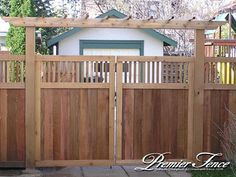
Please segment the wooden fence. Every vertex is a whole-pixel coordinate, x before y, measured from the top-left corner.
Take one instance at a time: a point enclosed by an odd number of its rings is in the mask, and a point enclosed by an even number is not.
[[[15,56],[7,54],[0,55],[0,166],[23,166],[29,168],[47,166],[100,165],[108,165],[141,162],[141,157],[147,153],[172,151],[170,158],[193,159],[196,154],[203,151],[223,152],[218,133],[219,128],[223,129],[229,116],[226,107],[236,114],[235,58],[227,56],[205,56],[205,42],[204,29],[214,29],[226,22],[183,20],[184,21],[160,20],[109,19],[105,18],[101,20],[84,18],[78,19],[38,18],[28,17],[24,18],[12,17],[3,17],[13,25],[26,27],[26,52],[24,56]],[[44,56],[35,54],[35,27],[83,27],[132,28],[195,29],[195,57],[124,57],[102,56]]]
[[[140,162],[141,157],[150,152],[160,152],[169,151],[173,154],[168,158],[179,159],[189,159],[195,154],[193,141],[195,136],[200,139],[201,147],[198,151],[223,152],[218,133],[223,128],[229,116],[226,107],[236,114],[236,84],[226,84],[215,82],[210,83],[205,80],[204,86],[202,127],[195,130],[193,125],[194,117],[194,71],[197,57],[139,57],[85,56],[49,56],[35,55],[36,60],[35,71],[36,79],[35,83],[36,97],[35,103],[38,116],[35,117],[35,130],[34,141],[30,142],[35,144],[35,165],[39,167],[44,166],[87,165],[104,165]],[[26,150],[25,143],[25,134],[26,130],[25,123],[25,75],[23,71],[25,67],[25,56],[4,55],[0,55],[0,89],[0,128],[0,156],[1,166],[24,166]],[[205,57],[205,65],[214,62],[235,64],[234,58],[227,58],[223,57],[211,58]],[[116,127],[116,152],[114,152],[115,147],[114,138],[114,123]],[[164,66],[170,66],[170,72],[163,73]],[[114,115],[115,99],[117,104],[116,111],[116,125]],[[12,73],[18,73],[14,79]],[[163,75],[170,79],[163,80]]]

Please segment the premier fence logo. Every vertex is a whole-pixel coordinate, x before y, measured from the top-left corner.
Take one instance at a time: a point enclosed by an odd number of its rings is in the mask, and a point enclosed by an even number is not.
[[[145,166],[143,167],[137,167],[133,170],[138,171],[144,171],[163,170],[189,170],[187,169],[196,170],[204,169],[208,170],[219,169],[223,169],[227,168],[230,164],[230,162],[226,161],[216,161],[216,157],[220,157],[224,154],[220,153],[202,152],[196,155],[196,159],[199,163],[199,166],[198,164],[191,161],[186,161],[182,160],[176,161],[166,161],[165,159],[166,155],[172,154],[170,152],[166,152],[164,153],[150,153],[144,156],[142,160],[142,161]],[[203,158],[206,160],[201,160]]]

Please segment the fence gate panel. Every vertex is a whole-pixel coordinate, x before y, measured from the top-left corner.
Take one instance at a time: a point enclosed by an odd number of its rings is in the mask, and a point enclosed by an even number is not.
[[[180,158],[187,159],[188,139],[188,116],[189,78],[191,75],[189,72],[190,62],[194,58],[178,58],[174,60],[168,60],[168,57],[163,58],[151,57],[118,57],[118,67],[117,100],[117,157],[116,162],[121,164],[129,162],[141,162],[141,158],[148,153],[157,152],[171,152],[172,154],[167,158],[176,159]]]
[[[36,60],[40,66],[40,74],[41,72],[40,82],[41,114],[37,129],[40,132],[38,137],[36,137],[40,148],[36,152],[36,166],[55,166],[88,165],[109,165],[113,164],[114,158],[114,91],[114,59],[109,57],[87,57],[83,56],[73,57],[66,57],[38,56]]]

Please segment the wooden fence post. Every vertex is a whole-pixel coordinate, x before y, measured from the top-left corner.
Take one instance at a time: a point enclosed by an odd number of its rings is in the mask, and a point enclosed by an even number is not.
[[[123,96],[122,89],[123,91],[122,84],[122,76],[123,66],[122,62],[117,61],[117,111],[116,109],[117,113],[116,124],[117,129],[116,142],[116,158],[117,160],[121,160],[122,158],[122,100]]]
[[[26,168],[34,168],[35,166],[35,27],[26,27],[26,78],[25,85],[26,83],[25,90],[25,95],[26,93],[25,100],[26,104],[25,115],[25,126],[26,146]]]
[[[41,152],[41,84],[40,86],[41,80],[41,63],[40,61],[36,61],[35,64],[35,160],[41,160],[41,156],[40,158]]]
[[[194,76],[194,108],[193,115],[194,113],[193,120],[193,155],[195,156],[197,153],[202,152],[203,148],[203,122],[204,96],[204,69],[205,47],[204,45],[205,41],[204,30],[202,29],[198,29],[196,30],[195,31],[195,55]]]
[[[194,61],[193,61],[189,63],[188,74],[188,82],[189,86],[188,93],[188,130],[187,151],[187,159],[192,160],[193,158],[193,119],[194,113],[193,115],[194,101]]]
[[[109,87],[109,159],[113,161],[114,161],[114,106],[115,88],[115,60],[110,62],[109,79],[110,86]]]

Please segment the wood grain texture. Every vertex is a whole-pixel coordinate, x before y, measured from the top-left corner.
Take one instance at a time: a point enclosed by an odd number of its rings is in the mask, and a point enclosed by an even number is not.
[[[25,121],[26,141],[26,167],[29,168],[34,168],[35,166],[35,114],[35,102],[36,98],[35,81],[36,77],[35,76],[36,72],[35,71],[35,27],[27,27],[26,30],[26,75],[26,79],[25,84],[26,84],[25,88],[26,92],[25,97],[26,102],[25,105]]]
[[[186,147],[187,149],[187,128],[188,114],[187,110],[188,104],[188,92],[185,90],[160,90],[152,89],[148,90],[134,89],[123,89],[123,95],[122,138],[122,159],[129,160],[142,158],[146,154],[152,152],[165,152],[169,151],[173,153],[168,158],[186,158],[187,154]]]
[[[145,28],[152,28],[156,29],[158,28],[165,29],[169,29],[173,28],[174,29],[214,29],[225,24],[227,22],[219,21],[212,21],[204,20],[206,21],[192,20],[193,21],[185,20],[170,20],[172,21],[164,20],[152,20],[143,19],[145,20],[133,19],[128,20],[111,18],[107,19],[75,18],[66,18],[36,17],[3,17],[3,20],[15,26],[33,27],[66,27],[97,28],[138,28],[136,29]]]
[[[204,106],[203,108],[204,102],[204,60],[205,56],[204,52],[205,48],[204,43],[205,39],[204,30],[195,30],[195,54],[196,58],[194,64],[194,90],[193,105],[194,103],[193,112],[194,112],[193,119],[193,145],[194,143],[193,150],[193,156],[195,156],[200,152],[202,151],[203,147],[203,122],[204,122],[203,118],[204,112],[203,114]]]
[[[109,89],[42,89],[41,94],[41,121],[42,119],[41,128],[41,160],[109,160]]]
[[[2,161],[9,162],[7,166],[11,166],[11,162],[18,161],[22,161],[22,163],[25,159],[25,103],[24,105],[25,99],[25,94],[24,90],[20,89],[19,90],[15,89],[6,90],[1,88],[0,93],[0,161]]]

